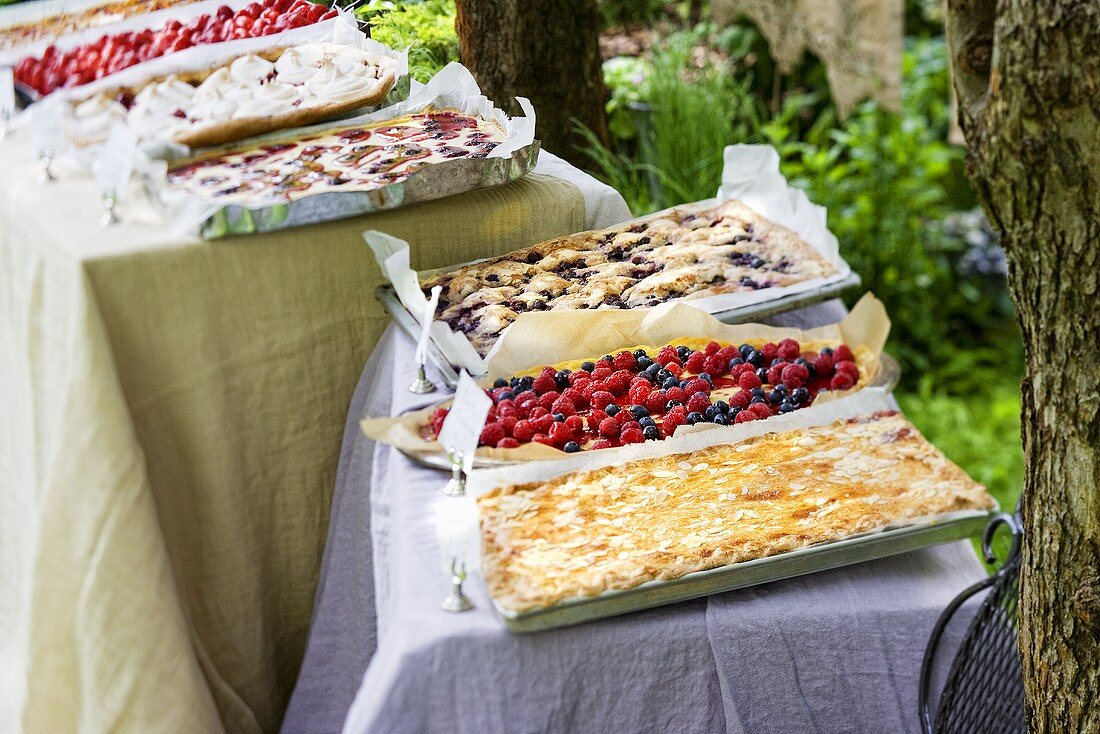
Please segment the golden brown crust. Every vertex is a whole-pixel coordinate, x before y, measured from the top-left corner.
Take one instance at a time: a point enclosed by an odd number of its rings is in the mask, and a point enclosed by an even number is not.
[[[989,510],[995,505],[987,492],[920,435],[916,428],[897,413],[872,414],[824,426],[762,436],[741,443],[569,474],[546,481],[498,488],[479,498],[484,574],[493,597],[509,610],[522,611],[550,606],[560,602],[763,557],[959,510]]]

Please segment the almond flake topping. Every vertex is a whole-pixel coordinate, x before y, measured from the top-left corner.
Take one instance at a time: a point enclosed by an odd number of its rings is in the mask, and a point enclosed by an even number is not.
[[[582,597],[749,560],[968,507],[991,508],[989,496],[930,445],[900,415],[882,414],[854,422],[763,435],[732,446],[719,445],[688,453],[639,460],[597,470],[582,470],[557,478],[494,489],[477,500],[481,523],[484,573],[490,592],[504,607],[519,611],[549,606],[571,597]],[[907,428],[902,440],[880,441],[882,435],[894,435]],[[786,449],[804,443],[789,456]]]

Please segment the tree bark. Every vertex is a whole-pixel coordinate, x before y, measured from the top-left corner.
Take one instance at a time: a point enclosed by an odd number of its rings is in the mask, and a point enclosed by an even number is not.
[[[605,111],[605,94],[598,43],[600,19],[595,0],[457,0],[457,28],[462,62],[471,70],[485,94],[504,109],[519,112],[512,97],[523,96],[531,100],[537,114],[537,132],[544,148],[573,162],[583,162],[586,158],[575,148],[581,139],[574,133],[574,120],[588,126],[605,144],[608,139]]]
[[[992,224],[1000,231],[1025,347],[1025,375],[1022,385],[1022,418],[1026,471],[1022,510],[1025,530],[1020,605],[1020,640],[1030,732],[1100,732],[1100,358],[1096,355],[1100,340],[1100,3],[1088,0],[949,0],[947,24],[960,121],[968,142],[968,171]]]

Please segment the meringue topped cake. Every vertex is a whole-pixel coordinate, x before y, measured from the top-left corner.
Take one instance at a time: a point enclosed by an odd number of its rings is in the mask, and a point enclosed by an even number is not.
[[[93,96],[72,101],[70,132],[76,144],[89,144],[105,139],[111,126],[121,121],[134,130],[139,139],[166,138],[193,148],[218,145],[281,129],[312,124],[381,102],[396,83],[397,61],[389,55],[332,43],[314,43],[241,55],[225,63],[200,70],[146,79],[141,83],[104,89]]]

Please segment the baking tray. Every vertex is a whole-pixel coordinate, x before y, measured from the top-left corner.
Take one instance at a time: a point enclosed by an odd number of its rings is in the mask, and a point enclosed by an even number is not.
[[[862,389],[873,388],[889,393],[895,388],[899,380],[901,369],[899,363],[890,355],[883,353],[880,357],[880,368],[874,379]],[[415,451],[402,448],[397,449],[414,463],[427,468],[449,472],[453,469],[451,463],[447,456],[440,452],[422,451]],[[504,466],[521,463],[504,459],[474,456],[473,468],[478,469]],[[439,403],[448,402],[449,397]]]
[[[783,296],[770,300],[710,314],[720,321],[731,324],[748,322],[821,302],[838,296],[846,290],[861,285],[859,274],[852,272],[847,277],[810,290]],[[421,333],[420,325],[401,302],[391,284],[384,284],[376,288],[376,296],[390,314],[397,326],[416,341]],[[427,356],[446,386],[453,389],[457,386],[458,373],[433,342],[429,341]],[[474,264],[483,260],[477,260],[472,262],[432,271],[420,275],[433,275]]]
[[[402,181],[368,191],[341,192],[337,191],[316,194],[291,201],[253,207],[239,204],[227,204],[206,217],[198,226],[200,236],[208,240],[234,235],[268,232],[363,215],[508,183],[529,173],[536,165],[541,143],[536,140],[504,158],[458,158],[425,166]],[[277,137],[288,138],[287,130],[248,141],[259,146]],[[300,134],[310,133],[322,126],[296,130]],[[219,149],[204,149],[202,157],[216,153]],[[447,384],[457,386],[457,374]],[[331,122],[325,122],[324,128],[337,127]],[[239,142],[225,149],[240,149]],[[180,161],[172,166],[184,165],[187,161]]]
[[[939,544],[963,539],[980,533],[992,515],[999,511],[996,507],[990,511],[967,511],[938,516],[917,524],[896,527],[811,546],[765,558],[742,562],[719,568],[687,574],[679,579],[647,582],[632,589],[610,591],[594,597],[574,599],[546,608],[522,612],[511,611],[503,607],[494,599],[493,604],[508,630],[519,633],[537,632],[624,614],[692,599],[899,554]]]

